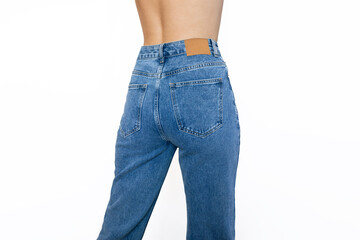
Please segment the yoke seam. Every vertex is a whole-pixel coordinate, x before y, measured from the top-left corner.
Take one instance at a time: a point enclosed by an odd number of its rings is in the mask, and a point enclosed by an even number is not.
[[[173,70],[167,72],[163,72],[162,71],[160,79],[161,78],[173,75],[191,70],[207,67],[214,66],[226,66],[226,63],[221,61],[222,62],[207,62],[184,67]],[[133,75],[137,75],[149,77],[153,77],[157,78],[159,74],[160,73],[149,73],[134,69],[132,72]]]

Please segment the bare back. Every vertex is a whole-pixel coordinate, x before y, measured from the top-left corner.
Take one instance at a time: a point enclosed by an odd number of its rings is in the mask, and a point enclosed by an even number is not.
[[[223,3],[223,0],[135,0],[143,32],[144,40],[144,45],[151,45],[191,38],[211,38],[218,41],[218,35],[220,26]]]

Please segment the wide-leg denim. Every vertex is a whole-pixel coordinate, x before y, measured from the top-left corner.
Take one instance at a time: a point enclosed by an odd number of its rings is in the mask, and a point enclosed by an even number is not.
[[[97,240],[140,240],[143,236],[176,149],[179,148],[179,160],[186,197],[187,217],[187,240],[235,240],[235,184],[240,148],[240,128],[237,108],[226,65],[222,57],[217,42],[213,39],[207,38],[211,54],[201,54],[187,56],[184,40],[170,42],[154,45],[142,45],[128,85],[126,100],[118,130],[115,151],[115,168],[110,197],[106,210],[101,230]]]

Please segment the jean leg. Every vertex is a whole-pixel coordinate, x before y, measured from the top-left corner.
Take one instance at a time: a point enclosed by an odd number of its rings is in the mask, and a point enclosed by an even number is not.
[[[97,240],[123,240],[127,239],[138,240],[142,239],[147,224],[157,199],[164,180],[166,176],[172,158],[177,148],[169,142],[163,142],[162,146],[155,146],[151,152],[145,145],[138,145],[130,154],[129,149],[125,150],[125,145],[118,144],[116,150],[116,159],[117,163],[115,175],[111,189],[110,199],[105,213],[103,225]]]
[[[187,211],[187,240],[235,240],[235,187],[236,177],[240,148],[240,127],[232,90],[228,77],[224,80],[223,93],[223,126],[211,134],[204,138],[185,133],[181,135],[181,145],[179,148],[179,161],[182,173],[186,197]]]

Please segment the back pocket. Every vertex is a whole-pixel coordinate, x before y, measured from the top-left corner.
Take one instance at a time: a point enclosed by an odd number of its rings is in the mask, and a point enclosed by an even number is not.
[[[120,123],[119,129],[123,137],[126,137],[140,130],[141,126],[141,115],[143,102],[145,94],[147,88],[147,84],[129,84],[124,108]]]
[[[223,89],[223,85],[222,78],[212,78],[208,79],[203,79],[180,82],[169,83],[174,114],[176,119],[179,130],[202,138],[206,137],[220,128],[223,124],[223,99],[222,95]]]

